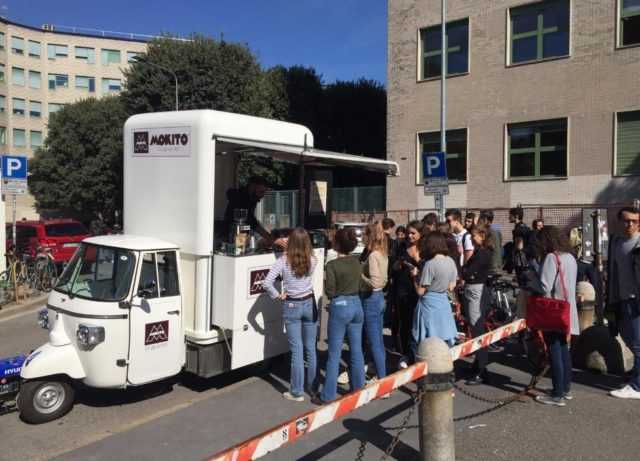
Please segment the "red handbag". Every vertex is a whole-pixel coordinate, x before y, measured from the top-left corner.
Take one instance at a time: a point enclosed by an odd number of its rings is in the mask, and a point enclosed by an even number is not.
[[[554,253],[557,266],[556,280],[559,276],[563,294],[564,300],[549,298],[542,296],[529,296],[527,303],[526,321],[529,328],[538,330],[556,332],[566,334],[570,334],[570,305],[565,284],[564,277],[558,255]]]

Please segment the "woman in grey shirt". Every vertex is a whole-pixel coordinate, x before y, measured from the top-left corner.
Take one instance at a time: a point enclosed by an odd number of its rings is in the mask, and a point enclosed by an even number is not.
[[[569,301],[570,307],[570,335],[561,332],[544,332],[544,337],[549,353],[553,388],[550,395],[540,395],[535,399],[541,403],[559,406],[566,406],[566,400],[571,400],[572,396],[570,392],[572,373],[572,364],[569,349],[570,336],[579,334],[579,326],[575,292],[577,276],[577,263],[571,252],[572,249],[568,238],[555,226],[546,226],[536,233],[536,250],[542,262],[540,272],[541,291],[545,297]]]

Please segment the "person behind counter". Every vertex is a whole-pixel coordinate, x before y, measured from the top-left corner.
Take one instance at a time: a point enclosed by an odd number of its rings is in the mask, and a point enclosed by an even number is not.
[[[226,192],[228,203],[225,211],[224,220],[224,224],[225,236],[229,235],[234,221],[234,210],[239,209],[247,210],[247,216],[246,223],[251,226],[252,230],[256,232],[263,238],[273,244],[273,238],[270,232],[264,228],[255,216],[255,212],[257,204],[265,195],[268,189],[267,183],[265,179],[259,176],[252,176],[246,186],[236,189],[230,189]]]
[[[275,262],[264,281],[263,286],[272,299],[282,299],[282,306],[283,318],[291,353],[291,382],[290,391],[282,393],[285,399],[300,402],[304,401],[304,365],[305,357],[307,363],[306,382],[310,395],[316,390],[317,366],[316,341],[317,327],[317,310],[314,297],[312,276],[316,266],[317,262],[313,255],[311,240],[307,232],[303,228],[297,227],[289,234],[287,252]],[[275,281],[279,276],[282,280],[282,289],[279,293],[274,285]]]
[[[358,244],[357,238],[353,228],[342,228],[335,233],[334,248],[338,254],[337,258],[329,262],[326,266],[325,292],[330,301],[327,331],[328,339],[328,357],[326,367],[326,374],[324,386],[320,397],[315,399],[314,403],[321,404],[334,400],[337,395],[337,382],[343,341],[346,333],[348,340],[350,356],[349,370],[351,391],[363,388],[365,381],[364,360],[362,348],[362,335],[364,316],[359,292],[362,269],[358,256],[351,254]]]

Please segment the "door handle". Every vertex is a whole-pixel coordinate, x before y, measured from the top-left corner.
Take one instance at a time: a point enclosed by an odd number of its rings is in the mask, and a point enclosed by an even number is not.
[[[172,311],[168,311],[167,314],[172,315],[179,315],[180,313],[180,311],[178,310],[174,310]]]

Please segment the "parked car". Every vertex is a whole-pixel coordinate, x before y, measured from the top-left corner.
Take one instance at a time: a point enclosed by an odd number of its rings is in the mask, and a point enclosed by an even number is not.
[[[39,248],[49,250],[55,263],[65,263],[69,261],[82,240],[92,235],[81,222],[71,219],[51,219],[53,220],[25,221],[17,221],[16,226],[16,252],[18,256],[25,254],[35,257],[38,253]],[[12,248],[12,224],[6,224],[7,248]]]
[[[368,223],[358,222],[344,222],[338,221],[335,225],[336,229],[353,228],[355,231],[358,242],[358,244],[353,253],[358,255],[362,254],[364,250],[364,246],[363,241],[364,230]]]

